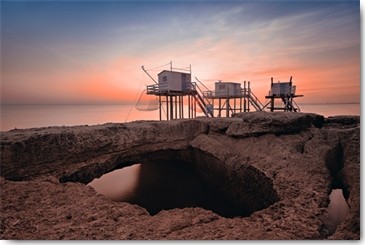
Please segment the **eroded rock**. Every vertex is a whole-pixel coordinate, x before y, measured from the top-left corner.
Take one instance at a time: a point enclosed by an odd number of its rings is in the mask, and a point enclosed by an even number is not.
[[[349,215],[329,239],[360,239],[360,131],[359,118],[325,119],[321,115],[288,113],[256,113],[236,114],[236,118],[203,118],[165,122],[135,122],[123,124],[108,124],[95,126],[57,127],[8,131],[1,134],[1,210],[0,215],[2,239],[323,239],[327,237],[322,219],[329,201],[328,196],[335,180],[348,191]],[[162,211],[153,216],[141,207],[123,202],[115,202],[95,193],[92,188],[83,184],[110,171],[137,163],[145,163],[149,161],[158,161],[171,158],[189,164],[213,187],[226,194],[229,199],[248,210],[249,216],[228,219],[201,208],[185,208]]]
[[[242,119],[242,122],[237,121],[230,124],[229,128],[227,130],[226,134],[230,136],[237,137],[241,137],[258,136],[269,133],[278,135],[283,134],[293,133],[297,133],[306,129],[312,126],[319,127],[323,125],[324,121],[324,117],[316,114],[306,113],[297,114],[297,113],[268,112],[267,112],[262,111],[258,112],[252,113],[247,112],[234,114],[233,117]]]

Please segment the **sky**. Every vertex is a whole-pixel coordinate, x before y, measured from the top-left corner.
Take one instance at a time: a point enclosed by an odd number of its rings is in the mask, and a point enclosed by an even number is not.
[[[0,2],[1,12],[1,104],[49,104],[132,103],[147,85],[155,83],[141,70],[142,64],[155,79],[158,73],[169,66],[162,66],[172,61],[173,67],[183,68],[191,65],[193,77],[197,78],[212,90],[216,81],[239,82],[250,81],[252,90],[263,103],[270,88],[270,80],[286,82],[292,76],[298,93],[305,96],[296,100],[300,103],[360,103],[360,2],[356,0],[311,1],[307,0],[284,0],[172,1],[108,1],[68,0],[58,1],[4,0]]]

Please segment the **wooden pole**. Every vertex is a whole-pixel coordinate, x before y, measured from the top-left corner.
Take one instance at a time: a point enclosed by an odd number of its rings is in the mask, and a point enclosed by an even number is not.
[[[212,113],[214,117],[215,106],[214,103],[214,98],[212,98]]]
[[[173,96],[170,95],[170,120],[171,120],[175,119],[172,117],[174,117],[173,106]]]
[[[166,118],[168,122],[169,120],[169,104],[168,97],[166,94],[166,102],[165,100],[166,106]]]
[[[247,94],[246,81],[244,81],[244,112],[248,111],[247,110],[247,104],[246,106],[247,100],[246,102],[247,98]]]
[[[190,113],[191,115],[191,100],[190,95],[189,93],[188,100],[188,106],[189,116],[189,120],[191,118]]]
[[[229,98],[227,98],[226,101],[226,117],[229,117]]]
[[[234,113],[236,113],[236,98],[234,98]]]
[[[195,97],[191,96],[190,101],[190,108],[191,112],[190,110],[191,116],[192,119],[194,116],[193,112],[194,110],[193,100],[194,98]]]
[[[144,68],[144,66],[141,67],[144,72],[156,83],[154,84],[158,84],[158,82],[147,72]]]
[[[162,107],[161,109],[162,104],[161,99],[161,95],[159,95],[159,119],[161,122],[162,118]]]
[[[177,105],[178,107],[177,102],[178,96],[174,96],[175,100],[174,107],[175,105],[175,119],[178,119],[177,114],[178,110],[177,109]]]
[[[181,96],[181,105],[182,111],[181,109],[182,114],[182,118],[184,118],[184,96]]]
[[[242,112],[242,97],[240,97],[240,112]]]

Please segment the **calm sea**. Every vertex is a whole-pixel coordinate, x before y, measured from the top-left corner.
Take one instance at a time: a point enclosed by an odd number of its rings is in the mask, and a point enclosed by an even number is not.
[[[6,131],[17,128],[20,129],[37,127],[60,126],[89,125],[103,124],[110,122],[114,122],[118,123],[139,120],[158,120],[159,116],[158,111],[139,111],[134,108],[134,105],[1,105],[1,120],[0,131]],[[325,116],[342,115],[360,115],[360,104],[300,104],[301,112],[308,112],[320,114]]]

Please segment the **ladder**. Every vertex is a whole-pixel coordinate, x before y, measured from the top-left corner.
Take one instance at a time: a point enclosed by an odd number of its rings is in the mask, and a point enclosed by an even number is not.
[[[253,94],[251,90],[249,90],[248,93],[248,98],[251,103],[256,110],[257,111],[263,111],[261,110],[265,107],[264,106],[258,98]]]
[[[202,91],[196,82],[192,82],[192,94],[197,103],[204,114],[208,117],[214,117],[213,111],[208,110],[207,108],[208,104],[210,106],[212,106],[208,100],[204,100],[204,97],[202,96],[203,92]]]
[[[288,111],[300,112],[301,111],[299,107],[294,100],[290,97],[287,97],[283,96],[281,97],[283,102],[285,106],[285,110]]]

